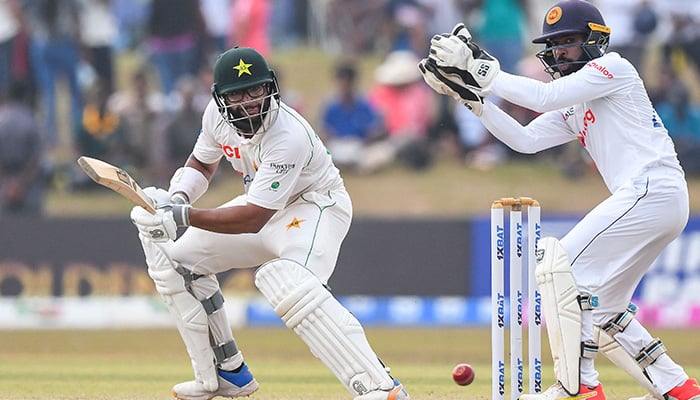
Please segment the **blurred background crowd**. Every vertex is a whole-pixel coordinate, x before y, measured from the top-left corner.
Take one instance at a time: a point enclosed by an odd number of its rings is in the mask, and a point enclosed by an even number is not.
[[[548,81],[549,77],[533,54],[538,50],[529,40],[540,31],[543,17],[551,0],[0,0],[0,213],[40,213],[47,190],[81,191],[96,187],[74,164],[79,155],[89,155],[126,168],[144,185],[166,186],[171,173],[186,159],[199,133],[202,112],[211,97],[212,67],[217,54],[235,45],[254,47],[270,58],[281,82],[283,101],[305,114],[328,145],[338,166],[347,174],[372,174],[393,163],[417,171],[428,169],[437,159],[452,158],[465,168],[488,169],[518,156],[494,141],[470,112],[444,96],[437,96],[423,83],[416,65],[427,53],[431,36],[450,31],[457,22],[465,22],[479,44],[500,60],[502,70]],[[634,63],[645,81],[661,117],[677,145],[680,159],[689,174],[700,174],[700,97],[698,91],[700,56],[700,3],[696,0],[594,0],[612,29],[611,48]],[[541,154],[557,163],[568,177],[575,180],[590,165],[579,146],[575,143]],[[314,49],[326,62],[316,71],[293,71],[276,64],[279,54],[309,54],[299,49]],[[311,101],[305,88],[288,89],[297,75],[313,75],[314,91],[324,93],[321,101]],[[536,117],[536,113],[505,103],[523,124]]]

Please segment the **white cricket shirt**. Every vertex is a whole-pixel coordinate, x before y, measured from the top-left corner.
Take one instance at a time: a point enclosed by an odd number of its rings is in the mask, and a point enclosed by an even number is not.
[[[494,80],[493,93],[515,104],[543,113],[524,127],[489,101],[485,102],[481,120],[489,131],[500,140],[518,152],[533,153],[573,140],[578,139],[590,155],[609,190],[613,192],[632,177],[642,174],[646,169],[657,166],[666,166],[682,171],[671,139],[653,107],[642,81],[633,65],[616,53],[612,52],[591,61],[575,73],[547,83],[524,77],[512,75],[501,71]]]
[[[238,174],[242,177],[248,202],[269,209],[281,210],[298,198],[302,193],[309,192],[326,193],[332,189],[342,188],[344,184],[338,170],[333,164],[330,155],[321,141],[308,122],[300,115],[284,103],[280,103],[279,115],[274,123],[267,131],[254,135],[251,139],[246,139],[239,135],[236,130],[223,120],[214,101],[211,99],[203,115],[202,128],[192,154],[203,163],[216,163],[223,155]]]

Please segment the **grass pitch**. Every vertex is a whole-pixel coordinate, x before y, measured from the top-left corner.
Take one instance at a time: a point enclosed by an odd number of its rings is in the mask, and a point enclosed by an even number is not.
[[[176,330],[87,331],[51,330],[27,331],[0,331],[0,399],[169,399],[172,384],[191,379],[192,374],[188,357]],[[392,369],[393,375],[402,381],[414,399],[490,399],[490,334],[488,329],[411,329],[367,329],[368,337],[375,350]],[[283,328],[259,329],[234,330],[238,343],[261,386],[250,400],[320,400],[351,399],[349,394],[319,360],[315,359],[297,336]],[[651,333],[661,337],[673,358],[682,364],[691,376],[700,376],[700,348],[693,343],[698,333],[693,331],[673,330]],[[641,394],[642,390],[632,380],[601,357],[597,363],[608,399],[622,399]],[[477,377],[471,386],[461,387],[452,382],[451,370],[459,361],[473,364]],[[543,347],[545,387],[552,383],[551,361],[546,341]]]

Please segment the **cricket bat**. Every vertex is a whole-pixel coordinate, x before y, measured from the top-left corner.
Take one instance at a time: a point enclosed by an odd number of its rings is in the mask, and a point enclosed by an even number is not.
[[[78,157],[77,162],[84,172],[93,180],[97,183],[115,191],[152,214],[155,214],[155,208],[151,200],[143,191],[136,181],[123,169],[97,159],[85,156]]]

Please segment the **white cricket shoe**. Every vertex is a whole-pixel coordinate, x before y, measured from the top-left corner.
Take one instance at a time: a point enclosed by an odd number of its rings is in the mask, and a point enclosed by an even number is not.
[[[545,392],[533,394],[524,394],[519,397],[519,400],[605,400],[606,398],[601,384],[599,384],[594,388],[589,388],[584,385],[580,385],[580,390],[578,394],[574,396],[569,395],[563,388],[560,383],[556,383],[546,390]]]
[[[172,395],[178,399],[185,400],[209,400],[217,396],[233,398],[244,397],[248,396],[257,390],[259,386],[245,362],[237,373],[218,370],[218,374],[219,388],[215,391],[206,390],[201,382],[195,381],[184,382],[176,385],[172,388]]]
[[[387,391],[379,390],[374,391],[355,397],[354,400],[410,400],[410,397],[405,389],[401,383],[394,379],[394,383],[395,385],[393,389]]]

